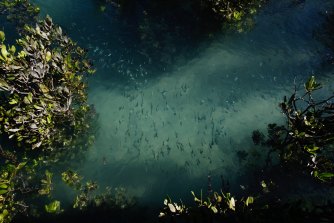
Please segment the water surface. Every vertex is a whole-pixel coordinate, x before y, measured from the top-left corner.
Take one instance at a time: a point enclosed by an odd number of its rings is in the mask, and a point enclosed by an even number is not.
[[[111,7],[106,13],[101,13],[93,0],[35,0],[41,7],[43,12],[51,15],[57,23],[61,24],[71,37],[89,50],[97,69],[96,75],[90,79],[89,100],[95,107],[99,115],[100,130],[94,148],[89,151],[87,160],[80,170],[88,179],[97,180],[101,185],[124,186],[142,202],[150,206],[160,205],[166,193],[175,198],[187,197],[191,199],[190,190],[207,189],[207,174],[212,174],[214,187],[219,188],[221,174],[230,181],[234,191],[239,191],[239,184],[246,184],[241,177],[245,170],[262,163],[261,148],[254,146],[251,140],[251,132],[255,129],[265,129],[268,123],[283,122],[283,115],[279,112],[278,104],[283,95],[290,94],[293,88],[293,79],[301,83],[310,75],[315,74],[321,77],[330,76],[330,71],[322,69],[324,55],[329,50],[314,36],[324,21],[323,14],[332,1],[305,1],[299,4],[293,4],[289,1],[272,1],[256,15],[254,28],[247,33],[218,33],[214,38],[183,46],[184,42],[171,38],[170,46],[188,50],[185,54],[176,55],[167,51],[161,63],[150,63],[157,54],[148,54],[142,43],[138,44],[130,24],[125,24],[116,9]],[[246,151],[249,155],[243,160],[237,155],[239,151]]]

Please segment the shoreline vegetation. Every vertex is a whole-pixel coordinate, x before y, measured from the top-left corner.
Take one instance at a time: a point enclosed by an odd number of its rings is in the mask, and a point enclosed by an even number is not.
[[[14,40],[0,30],[0,217],[0,223],[19,222],[49,222],[74,220],[79,216],[88,217],[81,222],[89,222],[99,214],[106,222],[109,217],[147,223],[146,209],[138,205],[135,197],[129,194],[124,186],[101,189],[97,182],[91,181],[73,170],[84,159],[84,155],[93,144],[98,130],[98,116],[93,105],[88,104],[87,87],[87,77],[95,73],[95,69],[85,50],[64,33],[63,29],[52,21],[50,16],[39,18],[40,8],[32,4],[27,0],[0,0],[0,13],[17,32],[18,38]],[[285,194],[284,183],[299,190],[300,185],[293,185],[295,181],[305,182],[305,186],[309,186],[332,192],[334,181],[334,94],[322,99],[320,92],[322,85],[317,81],[315,76],[311,76],[300,90],[295,83],[294,92],[280,103],[280,108],[287,121],[285,125],[269,124],[266,133],[256,130],[251,134],[254,144],[269,148],[261,154],[266,157],[266,166],[252,174],[257,177],[246,185],[241,185],[242,193],[234,195],[223,177],[219,192],[212,188],[211,175],[208,176],[208,185],[206,193],[191,192],[194,200],[194,206],[174,201],[169,196],[162,202],[164,206],[156,214],[154,222],[316,222],[332,222],[334,218],[334,202],[332,197],[316,202],[296,195],[290,199],[291,193]],[[168,29],[172,29],[173,19],[179,19],[185,15],[200,14],[202,21],[189,24],[193,27],[200,23],[204,26],[210,20],[216,22],[206,30],[201,27],[194,31],[194,35],[210,36],[214,30],[230,27],[237,32],[245,32],[255,25],[252,18],[267,1],[263,0],[247,0],[167,1],[99,0],[98,4],[102,13],[113,7],[120,9],[119,13],[126,19],[137,20],[136,13],[142,13],[136,26],[144,48],[147,43],[157,42],[146,49],[157,50],[162,45],[157,34],[163,30],[149,26],[157,18],[171,19]],[[55,181],[60,181],[62,185],[72,191],[74,199],[71,207],[63,206],[60,200],[53,193],[56,185]],[[330,14],[322,38],[332,48],[333,38],[332,19],[334,14]],[[248,156],[247,152],[241,150],[238,154],[241,160]],[[182,36],[186,29],[177,34]],[[291,2],[299,4],[300,0]],[[334,60],[328,60],[332,65]]]

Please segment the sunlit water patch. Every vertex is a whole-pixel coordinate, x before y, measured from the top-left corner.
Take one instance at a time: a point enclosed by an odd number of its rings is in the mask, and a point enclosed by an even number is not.
[[[89,99],[98,112],[100,130],[93,150],[90,151],[86,162],[81,169],[88,179],[97,180],[101,185],[125,186],[143,202],[147,204],[159,204],[166,194],[176,197],[187,197],[191,189],[206,189],[207,175],[211,174],[217,180],[221,175],[230,180],[232,185],[242,184],[238,178],[248,166],[247,159],[256,161],[260,166],[262,161],[261,148],[252,145],[251,132],[256,129],[265,129],[268,123],[284,121],[277,105],[283,96],[289,94],[293,87],[293,79],[301,82],[314,72],[320,72],[322,56],[325,50],[324,46],[314,38],[314,32],[322,23],[323,19],[321,14],[325,9],[327,2],[309,1],[295,5],[283,1],[270,3],[257,17],[254,29],[247,33],[226,35],[222,35],[193,58],[179,64],[173,71],[160,73],[151,78],[138,62],[138,55],[130,52],[142,52],[134,46],[119,45],[121,38],[128,38],[132,34],[121,32],[121,22],[115,19],[103,17],[90,1],[48,1],[37,2],[72,34],[74,38],[89,48],[96,63],[97,72],[90,82]],[[119,68],[118,75],[125,75],[126,82],[112,81],[108,77],[115,75],[114,70]],[[239,151],[245,151],[248,155],[241,157]],[[215,186],[219,187],[218,179]],[[68,13],[69,17],[63,17]]]

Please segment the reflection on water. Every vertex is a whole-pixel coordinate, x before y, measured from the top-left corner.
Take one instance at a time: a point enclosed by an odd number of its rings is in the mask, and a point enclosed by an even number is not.
[[[94,149],[90,151],[87,162],[81,167],[87,177],[106,185],[123,185],[140,197],[140,202],[151,203],[161,202],[163,197],[167,194],[177,197],[186,197],[191,189],[206,188],[206,180],[209,173],[216,179],[215,186],[219,187],[219,176],[224,175],[234,185],[245,168],[251,167],[248,161],[257,161],[256,165],[261,165],[261,149],[252,145],[251,132],[255,129],[264,129],[268,123],[283,120],[277,105],[282,96],[289,93],[292,88],[291,82],[296,76],[298,81],[319,70],[322,56],[325,50],[323,45],[314,38],[314,31],[323,21],[321,14],[329,1],[305,1],[300,4],[290,4],[291,1],[274,1],[256,17],[256,27],[249,33],[222,35],[209,44],[191,59],[171,63],[172,70],[151,75],[145,67],[162,65],[150,63],[150,58],[155,56],[143,53],[146,49],[139,48],[131,33],[124,28],[116,13],[101,14],[92,1],[72,0],[63,1],[35,0],[38,4],[69,32],[75,40],[89,49],[97,68],[97,73],[91,80],[89,99],[99,114],[100,131]],[[241,157],[242,151],[246,151],[248,155]]]

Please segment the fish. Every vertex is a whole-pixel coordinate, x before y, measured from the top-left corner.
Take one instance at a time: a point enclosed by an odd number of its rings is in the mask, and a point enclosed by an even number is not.
[[[107,160],[105,156],[104,157],[103,155],[102,160],[103,165],[107,165]]]

